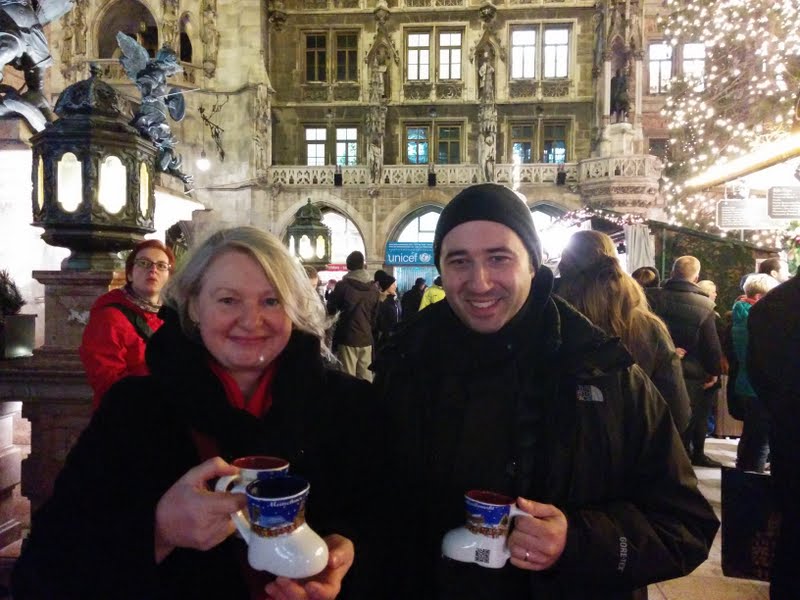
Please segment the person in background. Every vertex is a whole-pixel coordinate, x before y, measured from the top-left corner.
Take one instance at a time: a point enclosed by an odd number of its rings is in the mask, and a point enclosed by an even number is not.
[[[161,304],[160,293],[170,277],[175,261],[172,251],[159,240],[146,240],[138,243],[126,258],[125,267],[126,285],[122,288],[113,290],[99,297],[91,307],[89,319],[83,333],[79,354],[85,369],[89,383],[93,390],[93,409],[97,409],[104,395],[115,382],[128,375],[146,375],[148,371],[145,362],[145,349],[148,338],[163,324],[158,315]]]
[[[442,211],[434,236],[434,259],[447,293],[445,300],[429,306],[391,338],[374,364],[376,390],[383,412],[380,436],[386,459],[383,497],[375,502],[384,518],[384,527],[372,528],[386,556],[379,561],[381,592],[370,597],[386,600],[421,598],[428,600],[567,600],[571,599],[622,600],[645,597],[648,583],[685,575],[705,560],[720,523],[701,493],[666,404],[620,342],[599,330],[569,304],[551,293],[554,276],[541,262],[541,247],[528,206],[510,189],[493,183],[464,188]],[[514,498],[517,506],[533,518],[517,517],[506,545],[512,558],[499,570],[447,559],[441,553],[442,536],[450,529],[464,525],[464,493],[472,489],[489,490]]]
[[[749,277],[745,284],[745,296],[733,304],[732,315],[731,340],[735,351],[738,364],[736,379],[732,383],[735,387],[735,393],[743,410],[743,430],[737,449],[736,468],[747,471],[764,472],[769,449],[769,439],[770,419],[766,404],[757,396],[750,382],[747,367],[748,343],[748,320],[751,309],[762,297],[780,283],[770,275],[759,273]]]
[[[376,289],[381,290],[380,284],[382,279],[389,276],[387,272],[381,269],[376,270],[373,276],[373,281]]]
[[[372,381],[372,372],[368,369],[373,359],[373,332],[377,325],[377,319],[380,300],[380,293],[365,268],[364,256],[359,250],[348,254],[346,261],[348,272],[336,286],[327,301],[328,315],[338,315],[333,335],[334,350],[345,372],[365,380]]]
[[[652,288],[659,287],[660,281],[660,277],[658,271],[655,267],[648,266],[644,266],[638,268],[631,273],[631,277],[638,282],[642,288]]]
[[[304,272],[279,239],[254,227],[239,227],[214,233],[189,255],[165,292],[164,323],[146,348],[150,376],[126,378],[113,387],[68,456],[49,500],[33,515],[31,533],[11,576],[14,598],[71,600],[152,598],[326,600],[335,598],[355,556],[352,541],[341,535],[367,492],[358,485],[371,477],[364,462],[376,442],[359,425],[371,400],[370,384],[324,367],[321,341],[328,319]],[[321,574],[299,582],[250,569],[245,542],[236,536],[230,514],[244,508],[244,494],[211,491],[214,478],[238,473],[229,460],[250,455],[276,455],[289,461],[293,472],[311,481],[307,513],[311,526],[326,538],[330,551],[328,566]]]
[[[776,500],[781,516],[777,542],[770,571],[770,600],[795,600],[800,598],[800,579],[797,572],[800,561],[800,546],[797,542],[800,537],[800,470],[800,378],[800,314],[800,278],[796,275],[775,288],[750,308],[747,326],[749,335],[746,362],[748,375],[757,399],[766,405],[771,420],[770,443],[771,476]]]
[[[722,365],[721,374],[724,375],[729,373],[730,366],[724,351],[724,340],[726,324],[725,321],[718,311],[716,305],[716,301],[718,294],[716,284],[710,280],[702,280],[697,282],[697,286],[705,293],[714,304],[714,314],[715,326],[720,343],[720,346],[723,351],[722,358]],[[716,422],[717,408],[719,400],[719,394],[722,387],[722,376],[715,383],[703,392],[708,397],[707,401],[710,407],[707,429],[710,435],[716,430]]]
[[[706,456],[704,450],[712,397],[704,392],[716,384],[723,370],[724,362],[716,326],[715,305],[697,285],[701,268],[700,260],[692,256],[681,256],[674,261],[670,277],[660,288],[646,288],[647,298],[653,311],[664,320],[676,347],[684,350],[685,354],[681,361],[685,381],[691,404],[691,415],[685,438],[685,445],[694,466],[719,468],[722,464]]]
[[[325,301],[327,301],[330,295],[337,284],[337,279],[329,279],[325,287],[324,296]]]
[[[418,313],[423,294],[426,287],[426,280],[420,277],[415,280],[414,286],[404,293],[401,299],[402,313],[402,319],[406,321]]]
[[[308,278],[310,284],[322,301],[322,296],[319,291],[319,285],[320,285],[318,272],[317,272],[316,268],[310,265],[304,265],[304,269]]]
[[[394,332],[401,318],[401,307],[397,300],[396,295],[397,285],[396,280],[392,275],[384,274],[378,281],[381,292],[381,301],[377,321],[376,348],[379,352],[380,349]]]
[[[426,288],[422,296],[419,307],[420,311],[431,305],[436,303],[444,299],[446,294],[444,289],[442,286],[442,276],[437,276],[434,280],[433,285]]]
[[[780,283],[787,282],[790,276],[787,262],[775,257],[764,259],[759,265],[757,273],[769,275],[775,279]]]
[[[683,376],[680,360],[665,323],[650,310],[643,289],[622,268],[618,260],[614,244],[610,237],[598,231],[582,230],[572,235],[563,251],[559,268],[561,279],[559,294],[610,336],[619,337],[638,364],[651,379],[669,407],[678,432],[683,434],[689,421],[690,403]]]

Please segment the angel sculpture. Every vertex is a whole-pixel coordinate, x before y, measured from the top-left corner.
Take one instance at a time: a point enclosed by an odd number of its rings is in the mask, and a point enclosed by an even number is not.
[[[43,130],[47,122],[54,118],[43,92],[44,72],[53,62],[43,30],[44,25],[59,18],[70,11],[75,5],[74,0],[40,0],[35,3],[31,0],[0,0],[0,118],[12,114],[18,114],[24,117],[35,131]],[[22,95],[11,86],[2,85],[4,65],[10,65],[15,69],[22,71],[27,89]]]
[[[120,61],[128,76],[135,82],[141,93],[141,105],[131,123],[143,136],[151,140],[158,149],[157,165],[160,170],[180,178],[183,182],[186,193],[192,191],[193,177],[180,171],[182,158],[174,149],[178,143],[167,122],[167,115],[177,122],[182,120],[185,115],[185,103],[181,90],[175,87],[168,88],[167,78],[182,71],[177,54],[165,43],[152,60],[146,50],[135,40],[122,32],[118,32],[116,38],[122,53]]]

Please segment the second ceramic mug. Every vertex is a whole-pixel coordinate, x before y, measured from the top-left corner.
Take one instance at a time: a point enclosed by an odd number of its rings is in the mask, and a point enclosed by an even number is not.
[[[442,541],[442,553],[449,558],[463,562],[471,562],[487,568],[502,568],[510,557],[510,552],[507,547],[507,537],[512,518],[532,516],[517,507],[513,498],[495,492],[483,490],[472,490],[465,493],[466,525],[456,528],[446,533]]]
[[[254,455],[235,459],[231,464],[241,469],[238,475],[222,476],[215,485],[215,491],[223,491],[244,493],[247,485],[253,481],[285,476],[288,472],[290,464],[287,460],[278,457]]]

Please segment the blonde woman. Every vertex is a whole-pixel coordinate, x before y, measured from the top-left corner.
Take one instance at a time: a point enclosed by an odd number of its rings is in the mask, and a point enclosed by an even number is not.
[[[643,289],[620,265],[613,242],[606,234],[591,230],[583,230],[572,235],[562,255],[559,270],[561,277],[558,293],[608,334],[619,337],[631,353],[635,361],[650,377],[669,406],[679,432],[683,434],[689,419],[689,399],[682,372],[680,360],[665,323],[650,310]]]

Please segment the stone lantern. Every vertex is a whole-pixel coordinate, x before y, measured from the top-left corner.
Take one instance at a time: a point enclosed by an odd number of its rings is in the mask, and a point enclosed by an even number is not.
[[[322,214],[320,209],[311,203],[310,197],[305,205],[296,212],[294,221],[287,229],[288,247],[291,253],[300,259],[303,264],[311,265],[320,270],[325,268],[330,263],[331,245],[331,230],[322,223]]]
[[[72,251],[62,264],[63,270],[114,270],[123,266],[118,252],[130,248],[147,233],[153,232],[155,162],[157,150],[151,142],[143,138],[129,123],[131,118],[128,103],[109,85],[100,79],[100,68],[92,65],[90,78],[71,85],[62,92],[55,106],[59,119],[31,138],[33,154],[33,223],[45,229],[42,238],[50,245],[66,247]]]

